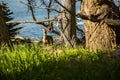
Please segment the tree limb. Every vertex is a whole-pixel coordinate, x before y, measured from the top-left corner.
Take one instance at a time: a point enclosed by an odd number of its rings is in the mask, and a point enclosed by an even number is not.
[[[56,21],[56,18],[51,18],[49,19],[36,21],[10,21],[5,23],[8,24],[19,24],[30,23],[34,23],[42,25],[47,28],[50,26],[44,23],[45,22],[52,21]],[[51,32],[56,34],[59,35],[60,35],[60,32],[53,30]]]
[[[57,19],[55,18],[52,18],[43,20],[33,21],[28,20],[24,21],[11,21],[5,23],[7,24],[17,24],[30,23],[35,23],[39,24],[43,22],[54,21]]]
[[[33,20],[36,21],[37,20],[34,14],[33,7],[32,6],[28,6],[29,10],[30,9]],[[26,0],[28,1],[28,5],[31,5],[31,1],[30,0]]]
[[[55,0],[57,4],[61,6],[63,8],[68,12],[71,13],[70,10],[69,10],[63,5],[59,2],[60,1]],[[62,10],[62,12],[63,12],[63,11]]]
[[[114,19],[105,19],[105,23],[109,25],[116,26],[120,26],[120,19],[112,20]]]
[[[25,3],[22,1],[19,2],[23,4],[34,8],[45,9],[53,10],[59,13],[61,13],[61,11],[60,11],[55,8],[43,7],[38,6],[34,6],[30,4]]]

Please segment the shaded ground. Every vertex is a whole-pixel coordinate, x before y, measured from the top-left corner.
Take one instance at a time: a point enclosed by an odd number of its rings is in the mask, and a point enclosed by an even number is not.
[[[49,54],[49,50],[48,52],[44,52],[47,50],[45,50],[41,47],[37,47],[35,46],[30,48],[26,48],[29,46],[19,46],[19,47],[14,49],[17,49],[11,52],[10,54],[8,50],[2,52],[2,55],[0,52],[0,80],[119,80],[120,76],[120,58],[114,59],[109,56],[109,54],[102,52],[95,53],[91,53],[81,48],[82,49],[78,49],[58,48],[63,50],[62,51],[59,55],[57,52],[53,54]],[[55,47],[54,50],[57,50]]]

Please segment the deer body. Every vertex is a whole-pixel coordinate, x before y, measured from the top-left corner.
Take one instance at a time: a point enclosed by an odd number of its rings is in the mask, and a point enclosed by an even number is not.
[[[53,44],[53,40],[52,36],[47,35],[47,31],[45,30],[43,30],[43,39],[42,40],[43,44]]]

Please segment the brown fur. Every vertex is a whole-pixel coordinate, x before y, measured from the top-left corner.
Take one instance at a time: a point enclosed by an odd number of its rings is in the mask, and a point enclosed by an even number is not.
[[[44,45],[47,44],[53,44],[53,37],[48,35],[47,36],[47,32],[44,28],[43,31],[43,37],[42,42]]]

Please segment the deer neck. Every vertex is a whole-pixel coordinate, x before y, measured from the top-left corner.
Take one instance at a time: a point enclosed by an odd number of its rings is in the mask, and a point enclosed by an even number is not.
[[[45,32],[43,35],[43,38],[46,38],[47,36],[47,34]]]

